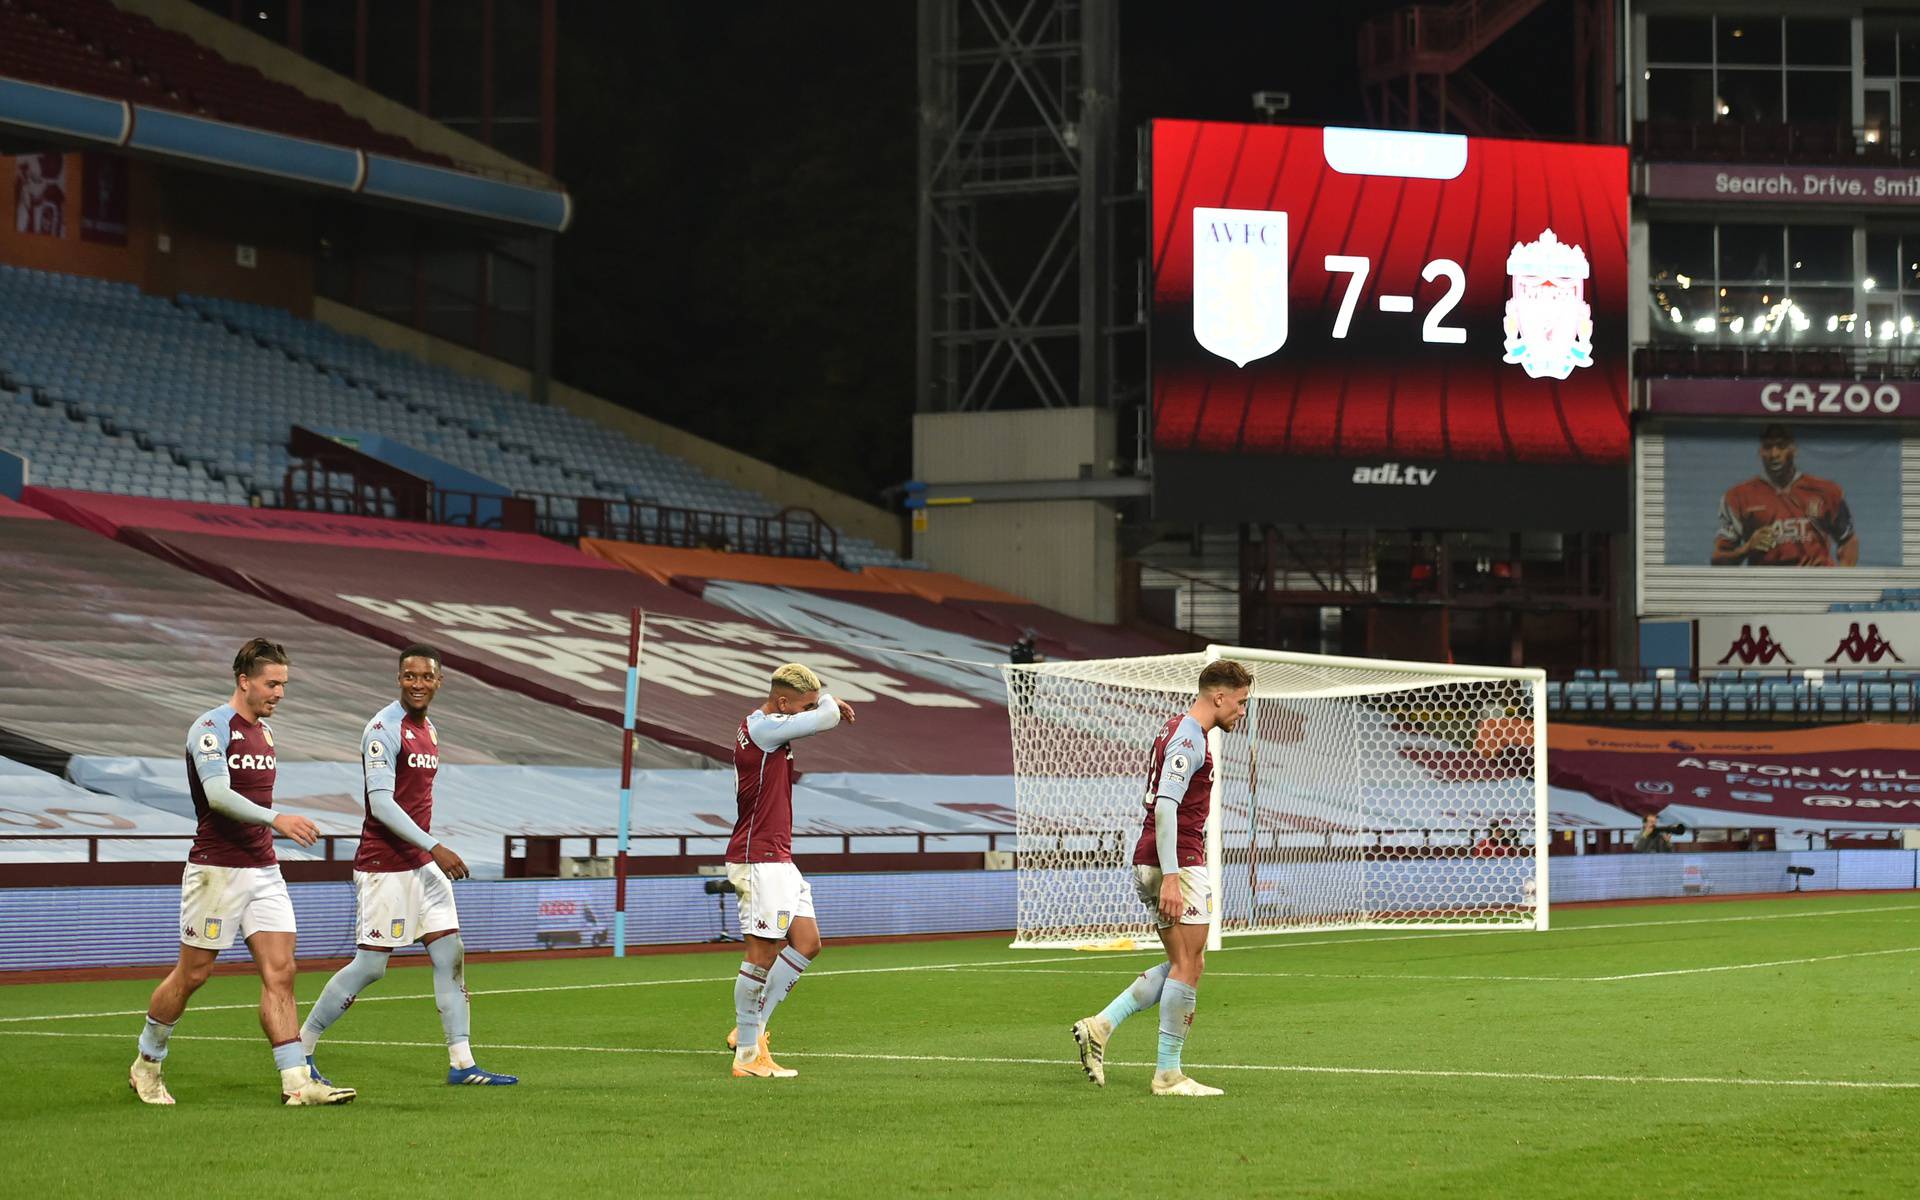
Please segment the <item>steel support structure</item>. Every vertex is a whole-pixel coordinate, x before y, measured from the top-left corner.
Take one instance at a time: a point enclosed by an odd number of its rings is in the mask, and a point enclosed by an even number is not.
[[[1115,336],[1140,332],[1135,306],[1114,304],[1114,161],[1119,49],[1117,0],[918,0],[919,115],[917,409],[926,412],[1108,405],[1127,390],[1115,388]]]

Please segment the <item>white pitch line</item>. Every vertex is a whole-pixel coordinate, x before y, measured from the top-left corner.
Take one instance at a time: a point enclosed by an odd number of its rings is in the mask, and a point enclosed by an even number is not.
[[[1687,1076],[1638,1076],[1592,1073],[1513,1072],[1383,1067],[1353,1067],[1295,1064],[1195,1063],[1186,1065],[1199,1071],[1248,1071],[1299,1074],[1545,1082],[1823,1088],[1889,1090],[1920,1090],[1920,1082],[1896,1081]],[[909,1063],[937,1063],[971,1065],[1032,1065],[1063,1069],[1078,1067],[1071,1059],[998,1056],[918,1055],[841,1052],[800,1052],[784,1050],[782,1058]],[[486,1049],[506,1051],[722,1057],[724,1050],[508,1043],[488,1043]],[[444,1043],[328,1038],[327,1045],[443,1050]],[[0,1036],[19,1036],[88,1039],[118,1039],[124,1034],[53,1031],[0,1030]],[[257,1042],[260,1036],[174,1035],[174,1041]],[[1147,1069],[1155,1063],[1108,1060],[1107,1066]]]
[[[1205,972],[1205,978],[1245,978],[1363,980],[1371,982],[1416,981],[1581,983],[1594,981],[1589,976],[1462,975],[1341,972],[1295,972],[1291,971],[1253,972],[1220,971],[1209,968]],[[1066,975],[1085,976],[1090,972],[1059,969],[1006,967],[978,969],[978,973],[991,973],[1013,975]]]
[[[1879,956],[1917,953],[1920,947],[1906,947],[1750,963],[1745,963],[1593,977],[1593,983],[1758,969]]]
[[[1045,957],[920,964],[888,967],[811,970],[807,978],[944,970],[958,972],[979,968],[1072,962],[1096,964],[1132,957],[1160,957],[1164,951],[1157,947],[1133,951],[1076,952]],[[1646,922],[1628,922],[1556,927],[1555,933],[1763,921],[1920,910],[1920,905],[1890,905],[1873,907]],[[1333,945],[1365,944],[1481,936],[1500,930],[1470,929],[1458,931],[1431,931],[1398,935],[1334,937],[1304,940],[1281,934],[1265,935],[1283,940],[1238,943],[1211,953],[1257,950],[1283,950]],[[695,977],[647,980],[606,981],[580,984],[476,990],[470,995],[506,995],[603,990],[674,985],[731,983],[732,974],[722,977]],[[57,1020],[144,1016],[145,1009],[0,1017],[3,1024]],[[431,999],[431,994],[362,996],[355,1003],[391,1002]],[[203,1012],[256,1009],[257,1003],[190,1006],[190,1011]],[[1707,969],[1691,968],[1674,974]],[[1532,977],[1511,977],[1520,982]]]

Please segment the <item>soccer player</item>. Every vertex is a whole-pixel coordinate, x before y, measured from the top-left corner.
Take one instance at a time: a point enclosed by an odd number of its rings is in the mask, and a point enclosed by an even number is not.
[[[260,1022],[272,1047],[283,1103],[292,1106],[339,1104],[354,1100],[356,1091],[313,1079],[301,1053],[294,996],[296,927],[294,910],[272,846],[275,832],[305,847],[318,840],[316,825],[305,817],[271,811],[277,759],[269,717],[283,697],[289,674],[288,657],[281,645],[256,637],[241,647],[232,664],[234,687],[228,702],[201,715],[188,730],[184,758],[198,829],[182,878],[181,947],[176,965],[153,992],[128,1082],[146,1104],[174,1105],[162,1074],[169,1040],[191,997],[206,981],[218,954],[240,936],[246,943],[261,977]]]
[[[1182,1072],[1181,1056],[1193,1019],[1214,901],[1206,861],[1204,830],[1210,806],[1214,763],[1207,748],[1207,736],[1214,727],[1230,733],[1244,716],[1252,679],[1246,668],[1230,659],[1206,664],[1198,679],[1198,696],[1185,714],[1170,718],[1153,744],[1147,783],[1145,824],[1134,855],[1136,887],[1143,903],[1153,915],[1168,960],[1143,974],[1098,1014],[1076,1022],[1071,1029],[1086,1076],[1099,1086],[1105,1085],[1104,1053],[1112,1034],[1131,1014],[1160,1005],[1159,1051],[1150,1090],[1154,1095],[1215,1096],[1223,1090],[1200,1084]]]
[[[1861,544],[1842,489],[1837,483],[1802,473],[1796,466],[1796,442],[1786,424],[1768,424],[1761,432],[1759,457],[1763,473],[1728,490],[1722,499],[1711,565],[1812,566],[1856,566]]]
[[[788,1079],[798,1074],[771,1059],[765,1032],[774,1012],[821,949],[810,889],[792,861],[792,742],[855,720],[854,710],[825,691],[813,670],[792,662],[773,672],[768,699],[745,718],[736,730],[734,756],[739,814],[726,852],[727,877],[736,889],[746,955],[733,989],[737,1026],[727,1041],[734,1049],[732,1076]]]
[[[360,937],[355,957],[329,980],[299,1032],[307,1063],[316,1079],[323,1079],[312,1057],[322,1034],[348,1010],[360,992],[384,976],[392,949],[422,942],[432,963],[435,995],[449,1052],[448,1085],[514,1085],[519,1078],[477,1067],[470,1046],[470,1010],[464,975],[464,952],[451,882],[469,876],[463,858],[430,834],[433,786],[439,763],[437,731],[427,712],[443,682],[438,650],[413,643],[400,652],[398,666],[399,700],[378,711],[364,729],[361,745],[366,816],[354,864]]]

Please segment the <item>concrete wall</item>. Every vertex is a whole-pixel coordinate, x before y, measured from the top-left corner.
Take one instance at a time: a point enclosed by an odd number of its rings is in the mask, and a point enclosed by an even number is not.
[[[548,392],[554,405],[693,463],[709,475],[760,494],[780,505],[812,509],[841,533],[864,537],[894,551],[903,549],[904,521],[903,517],[564,384],[553,383]],[[523,395],[530,394],[531,378],[527,371],[317,295],[313,301],[313,318],[336,328]]]
[[[1081,619],[1105,623],[1118,621],[1118,545],[1116,511],[1107,501],[1055,500],[935,506],[924,511],[925,528],[913,534],[914,555],[934,567],[994,586]],[[1009,412],[920,414],[914,421],[915,478],[930,484],[1074,479],[1109,474],[1117,440],[1112,413],[1091,408]]]
[[[286,83],[313,99],[331,102],[383,132],[405,138],[422,149],[440,153],[466,165],[555,187],[555,183],[534,166],[522,163],[289,50],[283,46],[185,0],[111,0],[121,10],[145,16],[159,26],[182,34],[232,61],[253,66],[269,78]]]

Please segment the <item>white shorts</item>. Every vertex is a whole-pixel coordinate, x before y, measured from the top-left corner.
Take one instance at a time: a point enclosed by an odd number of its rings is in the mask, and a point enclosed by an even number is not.
[[[786,938],[793,920],[815,917],[810,886],[793,863],[727,863],[727,877],[738,893],[739,920],[743,934],[777,940]]]
[[[1211,923],[1214,904],[1209,869],[1203,865],[1182,867],[1178,872],[1186,905],[1177,923],[1185,925],[1205,925]],[[1165,919],[1159,912],[1160,890],[1164,876],[1160,869],[1152,866],[1136,865],[1134,869],[1137,890],[1142,903],[1151,911],[1157,928],[1167,928],[1175,923]]]
[[[186,945],[206,949],[223,950],[260,932],[296,932],[295,914],[280,867],[227,867],[188,863],[184,870],[181,897],[181,942]]]
[[[378,948],[404,947],[429,934],[456,929],[459,924],[451,881],[438,865],[430,862],[413,870],[378,872],[353,871],[358,906],[355,944]]]

